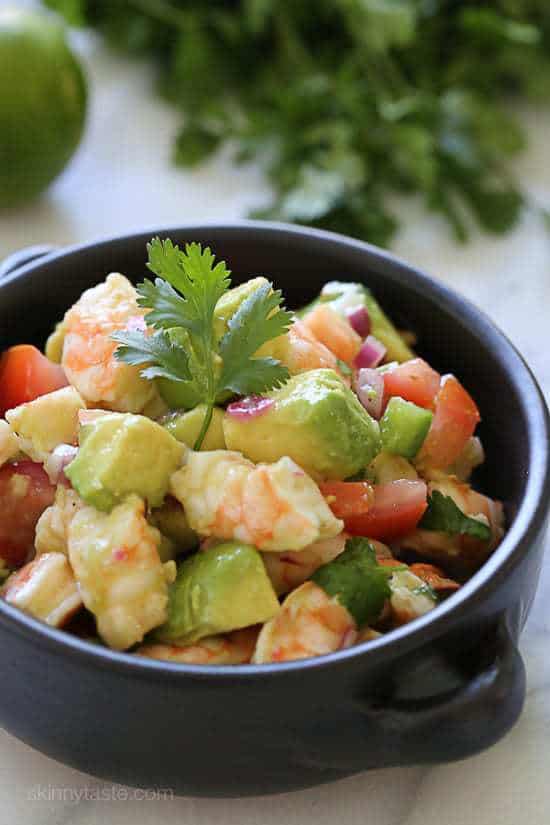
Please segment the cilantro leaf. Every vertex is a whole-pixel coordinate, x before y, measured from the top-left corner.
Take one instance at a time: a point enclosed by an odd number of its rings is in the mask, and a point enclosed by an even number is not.
[[[289,377],[288,369],[275,359],[267,357],[253,358],[254,353],[265,343],[286,332],[292,320],[292,314],[280,308],[282,293],[277,290],[273,290],[270,284],[263,284],[245,299],[228,323],[228,329],[222,338],[220,344],[220,353],[223,363],[219,384],[220,391],[228,390],[241,395],[261,393],[285,382]]]
[[[168,330],[179,327],[189,330],[196,330],[196,323],[188,315],[186,302],[170,284],[157,277],[153,283],[150,279],[146,279],[137,286],[138,298],[138,305],[150,310],[147,314],[147,325],[160,329]]]
[[[120,344],[115,353],[118,360],[131,365],[150,365],[141,371],[142,376],[149,379],[160,377],[179,382],[191,380],[187,354],[181,345],[171,340],[167,332],[163,331],[156,332],[149,336],[139,331],[120,331],[113,334],[112,338]]]
[[[204,250],[199,243],[187,243],[184,252],[169,239],[162,241],[157,237],[147,247],[149,258],[147,266],[157,276],[170,284],[182,294],[184,300],[180,306],[181,311],[186,307],[187,328],[201,334],[210,333],[216,304],[219,299],[230,286],[230,272],[223,261],[215,264],[215,258],[208,246]]]
[[[440,531],[452,534],[468,535],[488,542],[491,538],[491,528],[481,520],[465,515],[456,504],[451,497],[443,495],[440,491],[433,490],[428,499],[428,507],[419,524],[420,528],[433,531]]]
[[[366,538],[354,537],[346,542],[345,551],[335,559],[317,569],[310,579],[329,595],[337,598],[340,603],[346,607],[355,620],[359,628],[379,616],[385,602],[391,595],[388,581],[396,569],[382,566],[377,563],[375,551],[371,543]]]

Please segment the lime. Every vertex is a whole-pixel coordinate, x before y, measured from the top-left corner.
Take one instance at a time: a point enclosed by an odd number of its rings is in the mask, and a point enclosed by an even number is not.
[[[8,8],[0,9],[0,207],[11,207],[37,196],[62,171],[78,146],[84,127],[86,107],[86,84],[82,69],[67,44],[63,27],[51,14]]]

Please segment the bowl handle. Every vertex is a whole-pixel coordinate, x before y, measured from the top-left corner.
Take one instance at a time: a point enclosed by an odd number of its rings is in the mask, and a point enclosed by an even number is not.
[[[56,251],[58,247],[51,245],[36,245],[34,246],[26,247],[15,252],[8,256],[0,265],[0,280],[17,269],[37,259]]]
[[[523,707],[525,695],[525,667],[515,641],[505,623],[501,622],[493,633],[494,645],[481,651],[484,663],[474,676],[467,676],[459,687],[434,696],[401,699],[381,698],[376,702],[362,701],[363,710],[371,720],[376,722],[383,738],[398,740],[397,759],[392,764],[405,764],[450,761],[467,757],[481,751],[497,742],[516,722]]]

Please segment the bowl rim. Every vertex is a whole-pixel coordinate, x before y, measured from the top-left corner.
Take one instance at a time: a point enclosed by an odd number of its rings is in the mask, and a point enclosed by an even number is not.
[[[395,284],[406,281],[417,289],[430,294],[446,312],[459,315],[469,331],[477,333],[503,364],[512,382],[517,385],[528,436],[530,462],[524,495],[512,524],[494,553],[461,589],[434,610],[374,640],[323,656],[281,663],[234,665],[193,665],[156,660],[104,648],[49,626],[0,599],[0,620],[16,632],[60,655],[70,654],[84,660],[89,666],[113,669],[145,678],[192,679],[254,680],[277,677],[312,669],[324,670],[357,659],[374,666],[385,655],[397,656],[446,632],[458,616],[487,598],[520,562],[543,528],[550,504],[550,418],[543,394],[531,370],[517,349],[489,317],[469,300],[427,274],[384,249],[345,235],[304,226],[268,221],[241,220],[225,222],[214,221],[148,228],[64,247],[25,265],[4,277],[0,283],[0,293],[5,286],[45,266],[52,267],[62,258],[89,253],[114,244],[141,243],[156,235],[214,233],[266,235],[313,244],[324,244],[334,249],[345,247],[366,258],[366,263],[376,261],[390,269],[386,276]]]

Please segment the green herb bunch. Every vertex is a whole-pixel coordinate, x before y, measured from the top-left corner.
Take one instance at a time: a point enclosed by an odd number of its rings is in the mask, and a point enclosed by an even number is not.
[[[154,281],[147,279],[137,286],[138,304],[148,310],[145,316],[146,330],[127,330],[114,333],[112,337],[119,345],[115,353],[117,359],[127,364],[142,366],[141,375],[149,380],[164,379],[184,389],[189,408],[203,402],[206,406],[206,414],[194,449],[199,449],[209,428],[214,406],[228,400],[231,396],[261,394],[283,384],[289,377],[288,369],[277,360],[268,356],[255,357],[255,353],[267,342],[285,333],[292,321],[292,314],[281,307],[282,293],[266,283],[244,300],[227,324],[227,330],[220,336],[215,333],[215,313],[217,302],[230,288],[230,272],[223,261],[216,263],[210,248],[192,242],[182,250],[169,239],[154,238],[148,246],[148,269],[157,276]]]
[[[178,164],[195,165],[229,140],[239,161],[260,160],[273,187],[274,201],[260,215],[324,227],[387,244],[398,225],[389,203],[396,193],[420,194],[427,208],[446,217],[458,239],[466,239],[472,216],[487,230],[499,233],[508,230],[518,218],[526,197],[511,175],[509,161],[524,145],[525,137],[519,121],[506,104],[514,97],[547,100],[550,93],[550,2],[542,0],[292,0],[44,0],[74,24],[91,25],[104,33],[115,47],[151,57],[158,67],[160,90],[184,113],[183,126],[176,140],[174,156]]]

